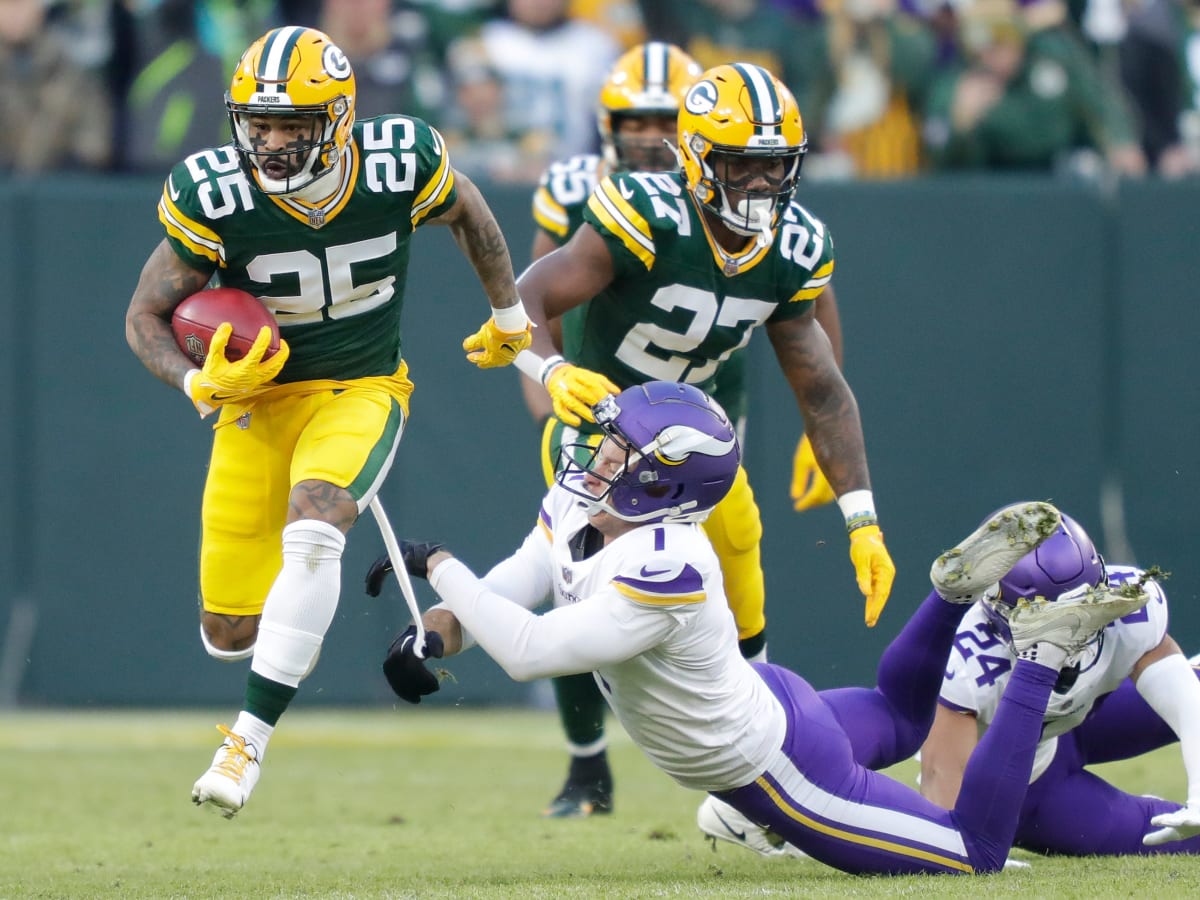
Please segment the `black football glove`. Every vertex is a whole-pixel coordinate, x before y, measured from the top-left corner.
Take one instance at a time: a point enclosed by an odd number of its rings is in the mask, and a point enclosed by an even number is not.
[[[439,691],[440,685],[437,676],[426,667],[425,661],[415,654],[416,626],[411,625],[393,640],[383,665],[383,671],[392,690],[402,699],[410,703],[417,704],[421,702],[421,697]],[[441,658],[444,651],[443,639],[438,631],[425,631],[425,658]]]
[[[432,542],[410,542],[401,540],[400,545],[401,553],[406,569],[411,576],[426,579],[428,558],[439,550],[446,549],[444,544]],[[365,581],[365,590],[368,595],[374,597],[379,596],[384,580],[395,570],[392,561],[386,552],[376,559],[369,568]]]

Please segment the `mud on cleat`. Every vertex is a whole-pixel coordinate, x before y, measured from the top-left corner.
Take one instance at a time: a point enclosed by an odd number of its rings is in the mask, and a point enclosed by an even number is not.
[[[1013,648],[1020,654],[1037,643],[1045,642],[1061,648],[1071,656],[1080,651],[1109,623],[1139,610],[1150,600],[1149,594],[1139,585],[1110,586],[1103,584],[1098,586],[1084,585],[1062,594],[1054,600],[1038,597],[1020,600],[1008,614],[1008,624],[1011,632]]]
[[[1039,501],[1028,501],[1007,506],[990,515],[977,529],[953,548],[940,555],[931,566],[930,578],[937,593],[949,602],[969,603],[988,595],[1003,576],[1023,557],[1036,548],[1056,531],[1061,523],[1061,514],[1053,505]]]

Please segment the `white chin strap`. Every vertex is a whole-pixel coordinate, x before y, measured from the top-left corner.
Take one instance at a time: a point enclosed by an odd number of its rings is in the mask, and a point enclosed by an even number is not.
[[[746,236],[756,236],[759,246],[769,245],[773,239],[772,223],[775,203],[769,198],[743,199],[731,208],[724,190],[722,190],[722,218],[730,229],[736,233]]]

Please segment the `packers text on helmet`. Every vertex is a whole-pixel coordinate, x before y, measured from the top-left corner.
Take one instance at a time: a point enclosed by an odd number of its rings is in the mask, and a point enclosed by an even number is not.
[[[704,72],[687,93],[678,116],[678,148],[688,189],[698,201],[737,234],[758,235],[769,240],[796,187],[807,143],[799,108],[790,91],[766,69],[745,62],[717,66]]]
[[[235,144],[242,166],[250,180],[266,193],[287,194],[300,190],[336,167],[351,139],[355,108],[355,77],[346,56],[324,33],[312,28],[289,26],[273,29],[252,44],[239,61],[226,98]]]

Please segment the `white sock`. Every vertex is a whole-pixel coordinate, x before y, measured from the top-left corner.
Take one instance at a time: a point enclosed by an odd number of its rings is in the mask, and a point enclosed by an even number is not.
[[[265,601],[251,669],[263,677],[295,688],[312,668],[339,601],[341,560],[346,539],[336,527],[317,520],[301,520],[285,527],[283,531],[283,565]]]
[[[260,765],[264,757],[266,747],[275,728],[246,711],[241,711],[231,730],[244,739],[247,744],[254,747]]]
[[[1067,651],[1055,645],[1045,641],[1039,641],[1020,653],[1019,658],[1047,667],[1056,672],[1060,671],[1066,663],[1069,655]]]

